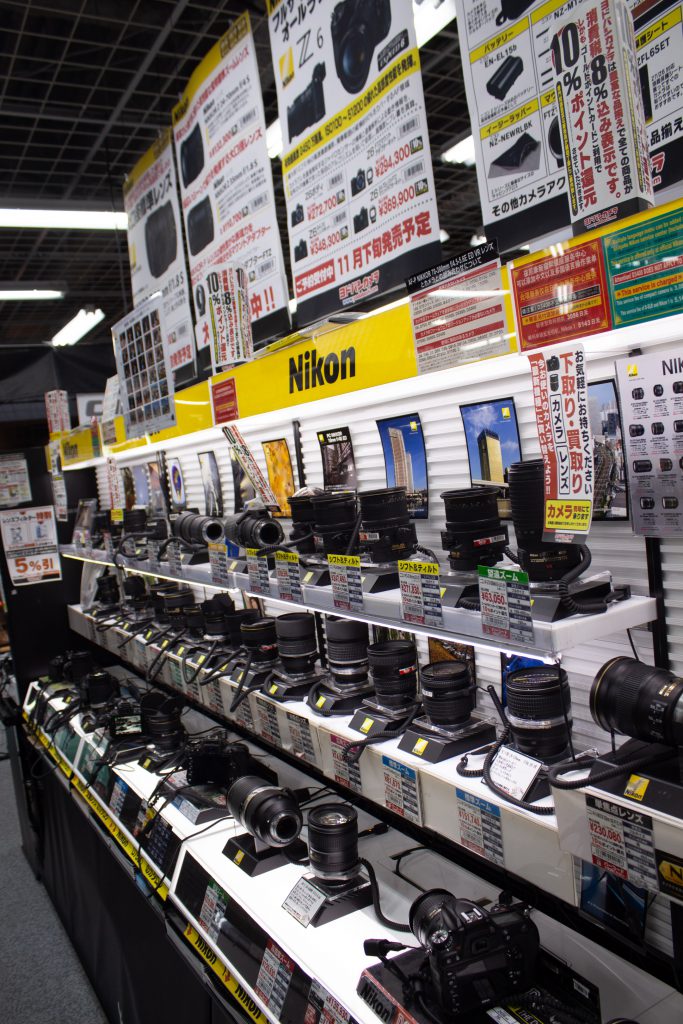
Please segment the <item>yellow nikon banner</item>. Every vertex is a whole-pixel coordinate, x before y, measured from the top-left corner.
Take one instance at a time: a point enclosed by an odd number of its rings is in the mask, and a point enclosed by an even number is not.
[[[101,453],[101,447],[98,434],[90,427],[83,427],[60,436],[61,461],[63,466],[68,466],[98,457]]]
[[[256,1024],[268,1024],[268,1020],[254,1001],[232,975],[219,959],[217,955],[206,941],[191,924],[187,923],[184,933],[184,937],[193,947],[223,984],[228,991],[238,1002]]]

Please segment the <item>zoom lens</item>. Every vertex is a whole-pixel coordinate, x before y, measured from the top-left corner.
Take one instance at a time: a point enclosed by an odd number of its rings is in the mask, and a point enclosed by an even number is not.
[[[313,504],[313,497],[324,492],[318,488],[304,488],[289,498],[292,521],[292,529],[289,535],[290,542],[294,543],[299,554],[315,554],[315,541],[314,532],[315,512]]]
[[[190,588],[177,587],[169,590],[162,593],[161,597],[163,612],[167,615],[172,612],[191,607],[195,604],[194,594]]]
[[[228,808],[235,819],[254,837],[270,847],[286,847],[296,840],[300,833],[303,823],[300,808],[294,795],[289,789],[277,787],[256,776],[247,775],[233,783],[228,792],[227,798]]]
[[[241,641],[251,655],[253,662],[264,663],[274,661],[277,654],[277,640],[275,620],[271,618],[263,618],[252,621],[242,621],[240,629]]]
[[[460,726],[469,720],[474,707],[476,687],[472,684],[468,664],[456,661],[429,663],[420,669],[421,693],[425,712],[430,721],[435,725],[447,728]]]
[[[393,711],[401,711],[407,709],[416,698],[417,678],[417,652],[413,641],[392,640],[371,644],[368,648],[368,657],[377,703],[382,706]]]
[[[302,675],[311,673],[318,658],[314,615],[296,612],[281,615],[275,619],[275,626],[277,638],[278,654],[288,675]]]
[[[242,548],[254,548],[258,549],[278,545],[284,540],[284,533],[279,522],[273,519],[266,508],[246,510],[236,515],[226,517],[221,521],[225,537],[233,543]]]
[[[628,657],[616,657],[607,662],[599,671],[593,683],[590,696],[590,708],[593,720],[604,729],[648,742],[657,742],[671,746],[683,746],[683,679],[666,670],[647,665]]]
[[[314,528],[316,533],[320,538],[326,555],[335,554],[358,554],[359,545],[357,540],[351,545],[355,533],[358,512],[355,492],[332,492],[314,496],[312,500],[314,509],[315,521]]]
[[[508,528],[501,525],[498,507],[499,487],[483,485],[466,489],[445,491],[441,495],[445,505],[446,517],[446,530],[441,533],[442,546],[449,554],[449,566],[456,571],[474,571],[478,565],[493,566],[502,559],[508,540]]]
[[[394,487],[362,492],[359,493],[362,526],[360,536],[363,550],[376,563],[384,563],[410,557],[417,550],[417,537],[414,524],[410,517],[408,506],[406,489],[402,487]]]
[[[183,742],[185,731],[181,723],[182,702],[177,698],[165,695],[157,691],[149,691],[142,696],[140,703],[143,733],[147,734],[158,749],[164,752],[171,752],[177,749]]]
[[[143,508],[134,508],[129,510],[127,509],[123,511],[123,529],[126,534],[133,533],[140,533],[144,532],[147,522],[147,511]]]
[[[409,926],[414,936],[423,947],[429,949],[440,949],[449,942],[452,930],[457,921],[455,917],[455,897],[447,891],[442,889],[434,889],[423,893],[414,900],[409,912]]]
[[[120,601],[120,597],[118,583],[115,576],[107,574],[98,577],[96,584],[95,597],[95,601],[107,607],[118,605]]]
[[[571,697],[567,674],[564,670],[549,666],[523,668],[506,675],[507,717],[516,749],[550,764],[565,759],[569,753],[569,732],[572,723],[571,708]]]
[[[205,546],[209,543],[218,543],[224,539],[223,520],[213,517],[200,515],[194,512],[186,511],[178,514],[172,523],[172,530],[174,535],[189,545]]]
[[[119,691],[118,681],[107,671],[94,671],[84,676],[80,683],[80,688],[84,704],[91,708],[96,709],[104,707]]]
[[[369,640],[367,624],[361,621],[330,617],[326,618],[327,657],[329,670],[338,686],[356,689],[367,685],[368,673],[368,644]]]
[[[582,554],[580,545],[552,543],[544,543],[542,539],[544,520],[544,462],[540,459],[512,464],[509,469],[509,489],[513,522],[518,548],[519,564],[524,571],[528,572],[530,581],[543,582],[558,580],[581,562]]]
[[[355,878],[361,872],[358,848],[358,831],[357,814],[354,808],[345,804],[330,803],[318,806],[310,810],[307,817],[308,833],[308,849],[311,869],[315,876],[325,881],[341,882]]]

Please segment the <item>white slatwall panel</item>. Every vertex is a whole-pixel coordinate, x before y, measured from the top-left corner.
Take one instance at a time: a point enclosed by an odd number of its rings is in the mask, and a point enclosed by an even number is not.
[[[661,541],[661,551],[663,567],[663,577],[667,630],[672,671],[683,676],[683,539],[669,539]],[[680,499],[683,500],[683,492]]]

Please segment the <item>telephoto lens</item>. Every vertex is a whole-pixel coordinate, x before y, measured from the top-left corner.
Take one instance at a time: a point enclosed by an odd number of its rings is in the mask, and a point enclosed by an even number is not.
[[[222,520],[214,517],[204,516],[190,511],[186,511],[178,514],[172,521],[172,534],[189,545],[205,546],[209,543],[220,543],[224,538],[223,524]]]
[[[235,819],[253,836],[267,846],[279,848],[288,846],[298,838],[303,824],[301,811],[295,796],[290,789],[275,786],[256,776],[246,775],[234,782],[230,788],[227,797],[228,809]]]
[[[327,616],[326,621],[327,657],[329,672],[340,689],[355,690],[365,688],[368,684],[368,647],[369,639],[367,623],[360,621]]]
[[[117,580],[114,575],[104,574],[97,578],[95,594],[95,601],[105,607],[112,607],[120,604],[120,594]]]
[[[508,528],[501,525],[498,507],[499,487],[482,485],[465,489],[444,491],[441,495],[445,505],[446,519],[446,528],[441,534],[442,547],[449,553],[449,565],[453,571],[474,571],[478,565],[493,566],[502,560],[508,540]]]
[[[252,662],[262,664],[271,662],[276,659],[278,649],[275,619],[269,618],[261,618],[253,621],[242,621],[240,629],[242,645],[246,648],[252,658]]]
[[[409,513],[406,490],[403,486],[360,492],[359,497],[362,523],[360,537],[363,552],[367,554],[374,563],[386,563],[408,558],[417,550],[417,537],[415,527]]]
[[[316,535],[320,537],[325,555],[336,554],[359,554],[359,543],[357,535],[357,525],[358,513],[356,493],[352,491],[341,492],[325,492],[312,498],[315,518],[314,529]]]
[[[314,532],[315,512],[313,501],[313,497],[324,493],[320,488],[306,487],[301,489],[289,498],[289,503],[291,511],[292,527],[289,536],[290,543],[294,544],[301,555],[309,555],[314,554],[316,549]]]
[[[143,508],[134,508],[129,510],[125,509],[123,512],[123,530],[125,534],[129,534],[144,533],[147,523],[147,511]]]
[[[201,603],[201,609],[203,614],[205,635],[211,637],[227,637],[229,631],[228,616],[233,614],[235,610],[234,603],[229,595],[219,594]]]
[[[288,675],[308,675],[312,673],[319,656],[316,639],[315,620],[313,615],[303,612],[294,612],[278,616],[275,620],[275,626],[277,638],[278,655]]]
[[[185,731],[181,723],[181,713],[183,709],[183,704],[181,700],[172,696],[168,696],[156,690],[145,692],[140,702],[143,732],[148,736],[156,748],[162,752],[173,752],[183,743],[185,735]]]
[[[446,661],[429,664],[420,668],[421,692],[424,710],[428,719],[433,725],[446,729],[456,729],[468,721],[474,708],[476,688],[471,681],[469,668],[466,663],[457,661]]]
[[[91,671],[81,679],[79,687],[83,704],[95,710],[99,709],[107,705],[111,699],[119,693],[119,683],[108,671]]]
[[[389,640],[368,645],[368,657],[377,704],[393,712],[407,711],[416,700],[417,678],[417,651],[413,642],[404,640]]]
[[[549,582],[556,581],[580,564],[582,557],[581,545],[543,542],[544,512],[544,464],[542,459],[511,464],[508,477],[512,516],[518,549],[518,562],[521,568],[528,573],[531,582]]]
[[[566,671],[555,666],[540,666],[520,669],[507,674],[506,681],[507,708],[506,713],[515,748],[520,752],[536,758],[547,764],[553,764],[570,757],[571,709],[571,695]]]
[[[358,847],[358,831],[357,812],[352,806],[341,803],[331,803],[320,805],[310,810],[307,817],[308,833],[308,850],[311,870],[315,876],[325,882],[345,882],[357,877],[361,869]]]
[[[598,672],[593,683],[590,696],[590,709],[594,721],[604,729],[647,742],[658,743],[674,747],[683,745],[683,679],[664,669],[648,665],[626,656],[610,659]]]
[[[272,518],[269,511],[265,507],[248,509],[234,515],[226,517],[222,520],[223,531],[227,540],[243,549],[252,548],[258,549],[277,546],[284,541],[284,532],[279,522]]]

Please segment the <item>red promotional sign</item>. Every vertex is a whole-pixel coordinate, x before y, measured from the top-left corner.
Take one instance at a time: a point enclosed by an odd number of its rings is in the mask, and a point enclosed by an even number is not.
[[[511,275],[518,327],[520,350],[524,351],[608,330],[612,326],[602,247],[600,239],[565,249],[559,244],[557,255],[544,258],[513,269]]]
[[[211,392],[214,420],[215,425],[230,422],[239,418],[236,384],[233,376],[218,382],[211,382]]]

